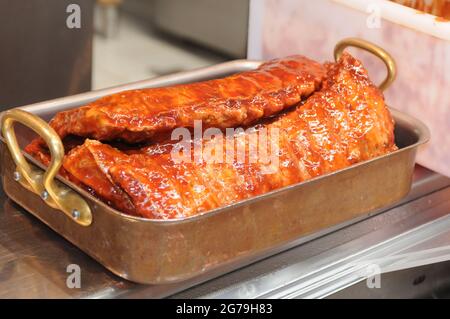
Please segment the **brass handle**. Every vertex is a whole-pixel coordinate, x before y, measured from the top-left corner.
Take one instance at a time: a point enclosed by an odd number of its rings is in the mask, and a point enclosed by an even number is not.
[[[14,109],[8,111],[3,114],[1,121],[2,134],[14,161],[17,166],[14,178],[23,186],[29,190],[39,195],[50,206],[60,210],[80,225],[89,226],[92,222],[92,216],[90,208],[84,199],[77,193],[67,186],[54,179],[61,167],[64,154],[64,148],[60,138],[54,130],[44,121],[38,117],[32,114],[19,109]],[[26,126],[34,131],[44,139],[48,146],[51,154],[51,162],[45,174],[39,169],[30,166],[22,153],[18,144],[13,126],[14,122],[18,122]]]
[[[334,57],[336,61],[340,58],[344,50],[348,47],[356,47],[364,50],[370,52],[378,57],[383,61],[386,66],[387,70],[387,76],[385,80],[379,85],[380,90],[385,91],[392,83],[395,80],[397,72],[395,61],[391,55],[386,51],[380,47],[372,43],[362,39],[356,38],[346,38],[337,43],[334,50]]]

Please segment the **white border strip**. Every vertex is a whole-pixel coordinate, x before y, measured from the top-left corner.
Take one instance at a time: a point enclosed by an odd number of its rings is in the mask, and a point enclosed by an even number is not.
[[[367,13],[368,6],[378,5],[381,10],[381,17],[389,21],[415,30],[416,31],[423,33],[445,40],[450,41],[450,21],[440,21],[434,15],[423,13],[417,10],[390,1],[382,0],[362,1],[364,0],[331,0],[333,1],[347,6],[362,12]]]
[[[264,9],[266,4],[266,0],[250,0],[249,21],[248,41],[247,54],[247,59],[251,59],[262,60],[262,33],[264,14]]]

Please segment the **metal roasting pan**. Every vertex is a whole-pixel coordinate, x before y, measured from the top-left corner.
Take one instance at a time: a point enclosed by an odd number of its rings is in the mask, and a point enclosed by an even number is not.
[[[429,131],[421,122],[391,108],[396,123],[395,134],[398,151],[322,176],[196,216],[183,219],[165,221],[144,219],[123,214],[95,198],[85,191],[56,175],[64,153],[60,139],[44,120],[49,120],[55,113],[85,104],[98,98],[124,90],[163,86],[222,77],[235,73],[256,68],[260,61],[237,60],[209,67],[154,79],[35,104],[0,113],[2,133],[0,147],[1,173],[4,191],[13,200],[55,231],[99,262],[116,275],[138,283],[161,284],[181,281],[209,272],[219,275],[223,272],[233,270],[288,248],[314,236],[335,230],[343,225],[368,216],[376,210],[399,201],[410,192],[417,148],[429,139]],[[339,56],[346,46],[355,46],[368,50],[382,58],[388,68],[388,77],[382,85],[385,89],[395,77],[395,65],[391,57],[379,47],[359,39],[345,39],[336,46],[335,57]],[[45,173],[42,165],[19,150],[36,136],[33,130],[45,138],[52,153],[52,163]]]

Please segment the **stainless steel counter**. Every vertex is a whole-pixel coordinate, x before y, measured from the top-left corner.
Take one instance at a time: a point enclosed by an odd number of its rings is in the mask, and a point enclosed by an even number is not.
[[[372,214],[367,218],[337,227],[335,231],[304,243],[271,257],[215,279],[218,274],[213,273],[184,283],[162,286],[137,285],[114,276],[89,257],[9,200],[0,188],[0,281],[0,298],[7,298],[91,298],[114,297],[186,297],[325,297],[362,280],[356,274],[358,270],[355,266],[375,261],[385,271],[421,266],[450,259],[450,179],[419,167],[416,170],[414,185],[411,194],[397,205]],[[72,264],[78,265],[81,270],[81,288],[68,288],[66,282],[69,275],[66,268]]]

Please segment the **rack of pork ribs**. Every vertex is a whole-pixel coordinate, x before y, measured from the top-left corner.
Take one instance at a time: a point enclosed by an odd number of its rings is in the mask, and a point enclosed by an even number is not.
[[[50,123],[63,141],[66,153],[60,174],[111,206],[127,214],[154,219],[168,219],[188,217],[310,179],[396,150],[394,139],[394,123],[380,90],[372,83],[360,62],[345,52],[337,62],[321,64],[301,56],[293,56],[264,63],[256,70],[239,73],[225,78],[168,87],[126,91],[107,96],[81,107],[56,114]],[[194,141],[204,149],[217,149],[248,144],[249,135],[261,131],[278,130],[277,141],[267,141],[277,143],[277,164],[267,171],[267,164],[248,160],[249,154],[245,154],[244,158],[213,162],[203,161],[176,161],[172,153],[177,142],[170,139],[171,132],[177,128],[193,129],[195,121],[201,121],[203,129],[212,128],[224,129],[242,127],[246,129],[228,138],[204,138]],[[25,150],[46,166],[50,161],[50,154],[43,141],[36,138]]]

